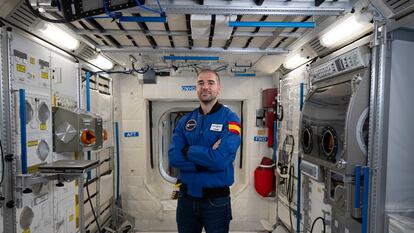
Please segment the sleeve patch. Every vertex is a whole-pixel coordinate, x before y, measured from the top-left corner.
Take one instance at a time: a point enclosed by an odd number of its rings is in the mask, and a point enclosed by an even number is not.
[[[229,132],[236,133],[234,134],[240,135],[241,131],[241,128],[239,123],[235,122],[229,122],[228,124],[228,128]]]

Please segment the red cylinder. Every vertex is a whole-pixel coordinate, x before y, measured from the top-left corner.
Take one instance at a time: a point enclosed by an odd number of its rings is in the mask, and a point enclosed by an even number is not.
[[[266,111],[265,123],[266,121],[266,126],[268,129],[268,147],[272,148],[273,147],[274,135],[274,127],[275,113],[272,111],[268,111],[267,113]]]
[[[272,159],[265,157],[262,160],[260,165],[255,169],[254,176],[254,184],[256,192],[263,197],[266,197],[270,195],[273,190],[274,184],[274,163]]]
[[[270,88],[262,91],[262,107],[265,108],[274,108],[277,104],[276,98],[277,94],[277,88]]]

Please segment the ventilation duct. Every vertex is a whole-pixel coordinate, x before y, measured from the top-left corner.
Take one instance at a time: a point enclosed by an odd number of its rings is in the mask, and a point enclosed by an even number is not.
[[[21,1],[21,3],[16,6],[11,12],[11,13],[6,16],[6,19],[11,22],[27,30],[29,30],[37,23],[39,19],[34,15],[31,12],[28,8],[25,3],[25,1]],[[3,12],[7,12],[7,7],[12,7],[11,2],[14,2],[12,1],[5,1],[8,2],[3,5],[5,6],[1,5],[2,9],[1,11]],[[5,7],[6,9],[2,8]],[[6,4],[9,3],[8,5]]]
[[[193,39],[205,39],[209,38],[210,34],[210,28],[212,19],[211,15],[191,15],[191,30]],[[214,39],[221,39],[226,40],[230,38],[233,28],[228,26],[228,22],[236,20],[237,16],[232,16],[216,15],[216,18],[214,26]]]
[[[381,12],[386,18],[400,19],[401,18],[410,14],[414,13],[414,0],[374,0],[373,3]]]
[[[191,15],[191,35],[193,39],[204,39],[208,38],[210,33],[211,15]]]

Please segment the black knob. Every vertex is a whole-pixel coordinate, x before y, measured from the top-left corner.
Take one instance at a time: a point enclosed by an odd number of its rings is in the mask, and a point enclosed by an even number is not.
[[[55,185],[58,187],[63,187],[65,185],[61,182],[60,182]]]
[[[26,194],[32,193],[32,190],[28,188],[27,188],[23,190],[23,193]]]
[[[6,207],[10,208],[14,208],[15,204],[16,203],[12,200],[11,200],[6,203]]]

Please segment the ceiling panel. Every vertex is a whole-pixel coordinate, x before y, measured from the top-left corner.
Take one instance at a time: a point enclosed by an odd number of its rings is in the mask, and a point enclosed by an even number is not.
[[[248,37],[235,37],[232,41],[232,42],[230,46],[231,48],[238,47],[236,48],[240,48],[244,46],[245,46],[246,43],[248,39]]]
[[[171,46],[168,36],[153,36],[153,37],[155,40],[158,46],[165,47],[171,47]]]
[[[174,43],[176,47],[188,47],[188,40],[186,36],[173,36]]]
[[[151,45],[150,44],[145,36],[131,36],[137,43],[140,47],[151,47]]]
[[[125,36],[121,35],[114,35],[113,37],[123,46],[133,46],[133,45],[132,41]]]
[[[195,39],[193,40],[194,42],[194,47],[202,47],[207,48],[208,46],[208,39]]]

